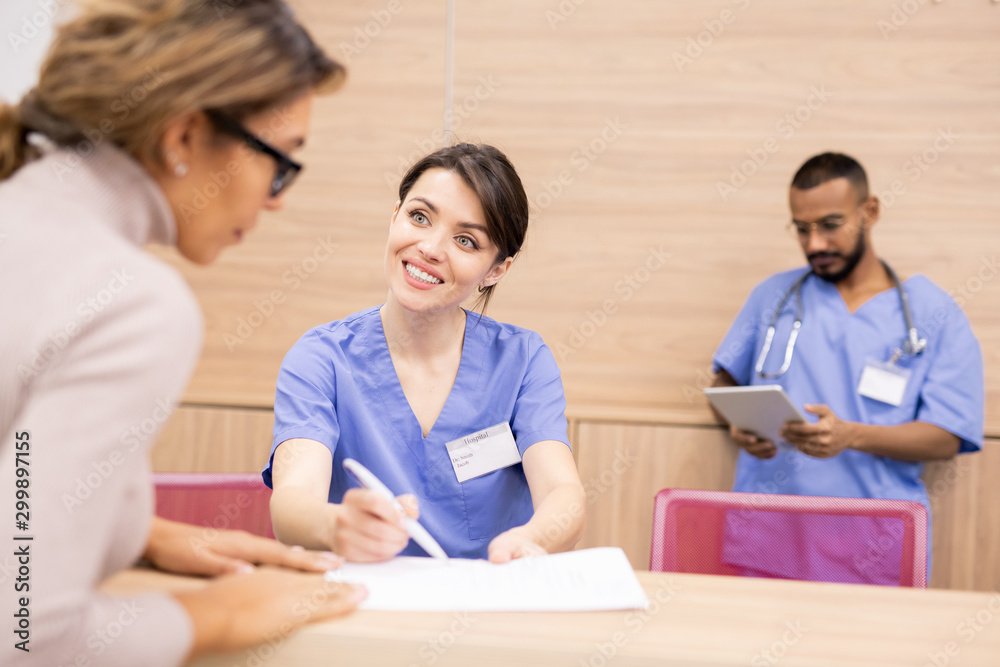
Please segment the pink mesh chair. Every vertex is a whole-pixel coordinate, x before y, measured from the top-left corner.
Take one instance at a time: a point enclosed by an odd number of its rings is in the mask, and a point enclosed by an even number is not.
[[[654,519],[650,567],[651,571],[714,574],[927,588],[927,511],[921,503],[910,501],[800,496],[694,490],[665,489],[657,494],[654,505]]]
[[[156,515],[168,519],[218,529],[241,529],[260,536],[273,538],[269,509],[271,490],[265,486],[259,473],[154,473],[154,482],[156,493]]]

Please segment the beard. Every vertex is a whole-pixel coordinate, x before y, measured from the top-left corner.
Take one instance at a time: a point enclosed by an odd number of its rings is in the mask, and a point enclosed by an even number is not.
[[[813,272],[819,277],[831,283],[837,283],[848,277],[858,265],[866,250],[865,236],[863,230],[859,232],[858,239],[852,251],[845,256],[841,253],[814,253],[806,257],[812,265],[813,258],[824,257],[839,257],[843,258],[845,263],[843,268],[836,272],[826,272],[822,269],[818,270],[813,266]]]

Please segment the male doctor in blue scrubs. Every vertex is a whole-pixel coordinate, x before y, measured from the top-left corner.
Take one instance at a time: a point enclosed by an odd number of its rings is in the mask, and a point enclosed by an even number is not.
[[[808,266],[776,274],[754,288],[713,358],[717,386],[780,384],[794,403],[818,418],[812,423],[786,422],[780,434],[784,442],[776,443],[730,427],[731,438],[741,448],[733,491],[823,496],[915,500],[931,508],[921,477],[924,461],[948,459],[958,453],[978,451],[982,446],[984,415],[984,379],[981,349],[962,310],[946,292],[919,273],[901,282],[875,252],[870,235],[879,218],[879,199],[870,194],[865,170],[852,157],[829,152],[808,159],[794,176],[790,190],[791,226],[808,261]],[[775,327],[770,346],[765,341],[770,326]],[[791,335],[797,318],[800,322],[797,338]]]

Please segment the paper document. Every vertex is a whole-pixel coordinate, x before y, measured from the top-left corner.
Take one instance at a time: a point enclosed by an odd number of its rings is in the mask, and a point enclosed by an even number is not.
[[[399,557],[387,562],[374,564],[346,563],[339,569],[328,571],[325,576],[328,580],[363,584],[369,590],[369,597],[359,605],[360,609],[406,611],[580,611],[646,609],[650,604],[623,550],[613,547],[603,547],[515,560],[505,564],[492,564],[484,560]]]

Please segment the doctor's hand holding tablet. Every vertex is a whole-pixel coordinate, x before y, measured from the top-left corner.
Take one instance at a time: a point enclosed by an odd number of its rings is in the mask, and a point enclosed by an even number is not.
[[[811,422],[804,413],[795,406],[780,385],[771,385],[725,386],[709,387],[704,390],[714,410],[728,421],[731,437],[735,443],[756,458],[769,459],[777,455],[779,445],[787,445],[815,458],[827,458],[838,455],[852,439],[850,423],[840,420],[827,405],[803,404],[804,412],[818,416],[818,420]]]
[[[585,496],[569,446],[561,375],[552,354],[538,334],[464,309],[461,304],[477,293],[484,311],[496,285],[506,274],[525,239],[529,205],[519,178],[506,156],[491,146],[462,144],[438,150],[418,161],[401,180],[398,203],[391,214],[383,267],[389,291],[385,303],[310,330],[287,353],[277,380],[272,456],[262,476],[273,489],[271,512],[275,535],[286,543],[331,550],[351,561],[382,561],[394,557],[439,555],[436,544],[451,558],[488,558],[494,562],[571,549],[583,531]]]
[[[751,386],[720,386],[703,389],[714,411],[729,424],[731,438],[752,455],[764,459],[773,458],[777,453],[777,446],[784,442],[784,429],[806,423],[806,417],[790,400],[780,385],[755,385]]]

